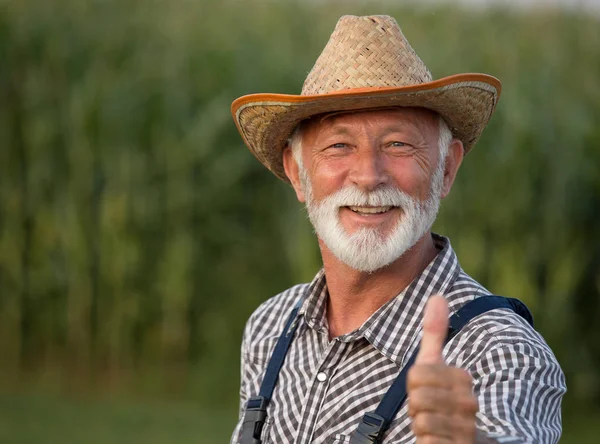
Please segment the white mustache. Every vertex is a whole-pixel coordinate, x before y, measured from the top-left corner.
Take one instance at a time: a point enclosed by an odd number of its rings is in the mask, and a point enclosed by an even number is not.
[[[362,206],[381,207],[388,206],[405,208],[416,202],[407,194],[396,188],[389,186],[381,187],[369,192],[365,192],[354,186],[348,186],[328,196],[318,203],[320,207],[324,206],[329,208],[333,207]]]

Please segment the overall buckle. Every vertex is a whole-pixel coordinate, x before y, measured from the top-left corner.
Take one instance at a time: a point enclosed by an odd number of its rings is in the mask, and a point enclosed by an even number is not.
[[[242,425],[241,439],[240,444],[261,444],[261,432],[267,417],[266,408],[268,401],[263,396],[255,396],[248,399]]]
[[[358,427],[350,441],[351,444],[373,444],[380,443],[385,429],[386,423],[384,418],[374,412],[368,412],[364,414]]]

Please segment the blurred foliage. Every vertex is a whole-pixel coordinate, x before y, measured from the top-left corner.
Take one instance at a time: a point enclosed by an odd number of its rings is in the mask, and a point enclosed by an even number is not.
[[[0,372],[3,387],[51,388],[62,393],[113,393],[208,401],[230,412],[236,412],[241,332],[246,318],[260,302],[299,281],[310,280],[320,265],[317,246],[302,209],[289,188],[267,172],[245,149],[228,112],[232,99],[251,92],[296,93],[342,14],[388,13],[396,17],[409,40],[436,77],[469,71],[493,73],[503,81],[503,93],[496,113],[475,150],[465,160],[452,193],[443,205],[435,230],[451,237],[464,269],[496,293],[522,298],[533,309],[538,327],[553,348],[567,375],[569,390],[563,408],[568,419],[600,407],[600,243],[595,239],[600,230],[600,85],[600,18],[587,14],[537,10],[519,14],[501,10],[470,11],[449,7],[424,7],[340,2],[140,0],[1,0],[0,5],[0,339]]]
[[[5,412],[0,418],[0,443],[13,444],[63,443],[74,444],[129,444],[133,443],[156,444],[166,444],[219,443],[226,442],[231,426],[231,415],[227,411],[216,409],[201,411],[196,404],[181,402],[177,403],[152,401],[143,403],[120,399],[105,400],[67,399],[63,397],[32,394],[20,394],[0,397],[0,412]]]

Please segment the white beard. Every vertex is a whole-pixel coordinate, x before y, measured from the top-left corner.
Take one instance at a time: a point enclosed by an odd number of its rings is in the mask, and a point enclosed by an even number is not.
[[[417,200],[397,188],[386,186],[370,192],[364,192],[353,186],[346,187],[317,202],[313,199],[312,186],[306,170],[300,167],[300,176],[306,199],[306,205],[309,217],[317,235],[337,259],[354,269],[363,272],[373,272],[386,266],[393,262],[414,246],[419,239],[430,229],[438,213],[443,179],[444,165],[442,161],[434,173],[431,184],[431,192],[429,198],[424,201]],[[340,208],[347,206],[392,206],[400,208],[401,214],[395,227],[389,234],[385,235],[375,228],[362,227],[352,234],[347,233],[340,220]]]

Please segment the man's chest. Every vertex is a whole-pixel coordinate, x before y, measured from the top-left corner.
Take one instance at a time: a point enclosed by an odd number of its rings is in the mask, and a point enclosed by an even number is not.
[[[318,333],[308,331],[295,341],[286,356],[286,361],[279,374],[279,378],[268,409],[268,419],[263,429],[263,443],[295,443],[299,444],[346,443],[358,425],[364,413],[375,409],[399,373],[400,368],[363,338],[350,342],[326,341]],[[410,423],[405,406],[397,415],[386,435],[386,442],[395,443],[411,442]],[[252,361],[251,377],[247,382],[246,390],[251,396],[258,393],[266,365],[262,359]]]

